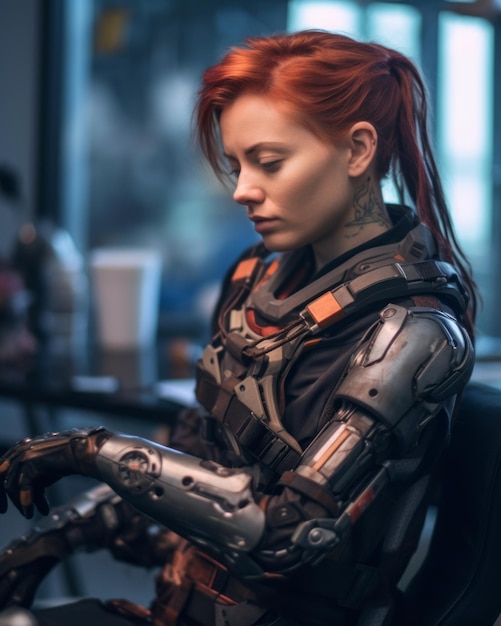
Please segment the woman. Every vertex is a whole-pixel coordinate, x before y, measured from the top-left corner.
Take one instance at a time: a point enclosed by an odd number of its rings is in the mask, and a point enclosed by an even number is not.
[[[183,537],[158,582],[158,598],[144,615],[123,602],[111,603],[106,610],[155,624],[402,624],[395,587],[416,545],[423,519],[429,479],[445,443],[455,400],[471,373],[475,293],[466,262],[454,237],[428,135],[425,87],[413,64],[405,56],[379,45],[359,43],[343,36],[317,30],[249,40],[205,72],[196,111],[199,144],[220,179],[233,178],[235,202],[243,205],[263,243],[244,253],[225,280],[214,320],[214,337],[197,366],[197,397],[201,406],[182,415],[170,449],[138,438],[114,434],[102,428],[51,434],[18,445],[3,457],[0,468],[7,495],[28,518],[35,507],[47,514],[43,488],[65,474],[80,473],[104,481],[130,504]],[[380,183],[389,174],[412,207],[384,204]],[[41,624],[59,624],[65,608],[36,613]]]

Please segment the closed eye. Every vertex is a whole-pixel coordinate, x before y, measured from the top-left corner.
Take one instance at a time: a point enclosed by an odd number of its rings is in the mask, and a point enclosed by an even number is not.
[[[267,172],[272,173],[278,171],[282,162],[282,158],[277,160],[271,161],[261,163],[260,166]]]

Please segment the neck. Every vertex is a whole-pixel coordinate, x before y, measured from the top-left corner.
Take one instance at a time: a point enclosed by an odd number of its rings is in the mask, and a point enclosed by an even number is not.
[[[372,177],[366,177],[354,186],[353,208],[351,216],[341,228],[334,246],[330,245],[323,251],[320,246],[314,250],[317,270],[321,268],[325,263],[389,230],[392,226],[383,198],[380,185],[377,180]]]

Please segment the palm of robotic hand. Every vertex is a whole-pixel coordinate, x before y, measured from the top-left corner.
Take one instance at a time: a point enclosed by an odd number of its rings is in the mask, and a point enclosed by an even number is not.
[[[0,610],[13,606],[30,607],[40,584],[47,575],[69,552],[68,547],[63,536],[53,532],[45,535],[39,535],[34,533],[16,540],[9,544],[0,555]]]
[[[49,513],[49,505],[45,496],[45,489],[62,477],[73,474],[79,474],[99,479],[100,478],[95,461],[99,449],[112,434],[103,427],[85,429],[73,429],[56,433],[49,433],[38,437],[24,439],[13,446],[0,460],[0,514],[7,510],[9,498],[23,516],[29,519],[33,516],[35,506],[44,516]]]
[[[74,551],[84,548],[88,550],[97,549],[116,528],[119,524],[115,509],[122,500],[106,485],[101,485],[96,488],[82,494],[67,504],[51,510],[50,516],[37,523],[27,535],[13,541],[0,553],[0,608],[4,609],[14,605],[28,608],[32,603],[41,582],[57,564]]]
[[[102,484],[80,494],[66,504],[51,509],[50,515],[36,523],[27,535],[10,543],[0,553],[0,611],[14,605],[29,608],[41,583],[47,574],[66,557],[77,551],[93,552],[102,549],[108,549],[115,559],[138,566],[151,567],[162,565],[170,558],[177,545],[178,537],[165,529],[160,529],[148,518],[132,507],[113,491],[108,485]]]

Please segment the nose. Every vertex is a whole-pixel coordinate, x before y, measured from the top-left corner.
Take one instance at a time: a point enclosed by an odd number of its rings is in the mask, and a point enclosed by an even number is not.
[[[233,194],[233,199],[239,204],[247,206],[263,202],[264,198],[264,191],[252,173],[246,172],[242,169],[239,174],[236,187]]]

